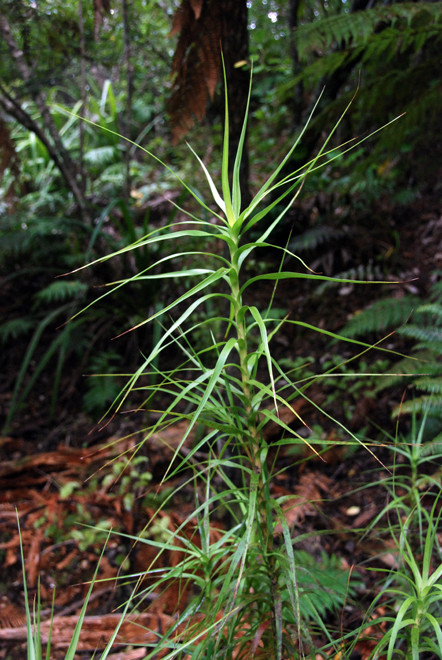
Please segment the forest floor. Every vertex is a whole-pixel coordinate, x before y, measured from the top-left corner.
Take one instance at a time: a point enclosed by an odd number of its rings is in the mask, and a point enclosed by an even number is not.
[[[99,563],[98,574],[80,639],[78,658],[89,658],[107,642],[116,624],[119,606],[129,594],[128,586],[116,590],[113,578],[145,571],[152,559],[150,546],[133,542],[131,536],[141,532],[152,516],[156,503],[179,482],[160,483],[166,467],[184,432],[182,423],[149,438],[128,481],[123,473],[118,479],[122,454],[131,451],[140,439],[141,416],[115,418],[102,430],[93,429],[93,422],[71,407],[57,410],[57,421],[49,423],[35,394],[22,417],[0,441],[0,660],[22,660],[26,655],[26,629],[24,593],[16,512],[19,516],[27,582],[31,603],[40,589],[42,632],[47,635],[54,591],[54,616],[51,659],[63,658],[88,589],[88,583]],[[317,419],[315,409],[301,402],[302,414],[311,427],[319,423],[329,447],[321,459],[307,451],[293,457],[286,449],[277,456],[281,466],[291,465],[275,482],[273,495],[294,498],[286,514],[294,533],[307,539],[298,546],[320,562],[324,554],[335,557],[341,567],[353,567],[358,597],[348,601],[327,624],[344,631],[359,625],[380,584],[380,577],[367,568],[390,569],[398,559],[395,541],[372,525],[390,497],[384,483],[391,458],[386,447],[378,446],[374,456],[363,449],[348,451],[338,442],[333,447],[334,426]],[[400,235],[399,284],[395,290],[409,286],[425,295],[429,288],[431,274],[442,269],[442,220],[436,202],[429,200],[408,209],[409,217],[392,219]],[[173,584],[132,624],[129,620],[119,632],[120,651],[116,646],[108,658],[131,660],[147,657],[148,649],[136,645],[155,642],[155,631],[162,632],[173,623],[177,605],[190,595]],[[355,288],[330,294],[338,297],[337,302],[318,305],[302,290],[294,293],[289,286],[278,291],[278,301],[291,313],[336,332],[353,312],[367,306],[367,290]],[[373,398],[357,390],[352,403],[352,413],[346,420],[354,432],[365,426],[391,428],[391,411],[401,398],[400,389]],[[192,511],[192,493],[181,488],[179,499],[163,509],[155,523],[159,531],[164,524],[175,530]],[[292,359],[313,353],[308,341],[289,330],[278,339],[275,349],[281,358]],[[352,657],[365,660],[384,630],[373,621],[373,626],[359,642]],[[317,386],[310,396],[331,401],[331,413],[339,416],[341,394],[333,398]],[[92,526],[121,532],[125,536],[111,535],[100,559],[104,535]],[[0,391],[0,404],[6,412],[9,391]],[[162,557],[164,565],[180,557]],[[382,599],[374,616],[382,616]],[[361,538],[360,528],[371,530]]]

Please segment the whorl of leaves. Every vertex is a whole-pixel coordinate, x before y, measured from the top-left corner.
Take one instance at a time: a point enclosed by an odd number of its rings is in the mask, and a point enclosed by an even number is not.
[[[190,128],[196,119],[201,121],[205,114],[208,100],[213,98],[220,73],[221,61],[222,19],[219,3],[208,0],[183,0],[174,17],[171,35],[180,34],[172,65],[172,93],[167,103],[167,107],[172,127],[172,139],[175,144]]]

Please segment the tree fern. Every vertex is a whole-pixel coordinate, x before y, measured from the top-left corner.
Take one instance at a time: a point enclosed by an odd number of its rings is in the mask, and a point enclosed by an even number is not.
[[[415,180],[423,176],[428,184],[428,174],[415,166],[423,149],[432,149],[431,135],[439,132],[440,116],[440,97],[439,80],[434,74],[440,67],[440,53],[442,38],[442,2],[380,3],[374,1],[368,9],[352,12],[342,3],[337,6],[335,16],[330,9],[328,15],[298,27],[294,34],[294,41],[299,62],[298,73],[284,91],[298,90],[300,83],[306,91],[325,86],[325,98],[327,102],[322,112],[316,116],[317,136],[330,119],[330,114],[346,107],[360,81],[359,91],[353,105],[352,128],[358,132],[369,130],[389,117],[400,115],[404,116],[391,131],[386,131],[376,145],[349,173],[349,183],[360,184],[365,180],[368,167],[373,165],[376,181],[383,182],[390,195],[389,185],[395,184],[398,190],[403,190],[402,182],[409,181],[409,173],[412,168]],[[377,169],[385,160],[387,167],[378,172]],[[395,169],[390,166],[394,161]]]
[[[302,58],[313,52],[328,52],[335,45],[345,49],[356,49],[362,46],[366,49],[364,56],[367,60],[373,55],[385,57],[391,52],[400,52],[405,48],[413,48],[415,52],[419,51],[427,39],[434,36],[440,39],[441,31],[442,3],[420,2],[384,5],[353,13],[347,12],[325,18],[302,26],[297,30],[296,41],[300,57]]]

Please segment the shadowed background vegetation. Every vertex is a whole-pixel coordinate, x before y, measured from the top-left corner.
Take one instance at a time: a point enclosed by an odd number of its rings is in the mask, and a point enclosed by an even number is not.
[[[310,657],[320,645],[322,657],[370,658],[383,651],[388,657],[441,658],[438,525],[442,420],[442,240],[440,170],[442,2],[223,0],[0,0],[0,346],[0,410],[5,439],[28,439],[39,452],[60,446],[93,447],[98,433],[87,434],[98,421],[120,437],[144,430],[144,440],[116,457],[82,489],[72,474],[59,490],[59,526],[41,518],[53,543],[63,542],[75,514],[62,512],[64,500],[103,494],[135,519],[123,529],[118,566],[125,566],[126,543],[146,543],[144,563],[154,562],[151,546],[165,555],[183,553],[163,581],[143,582],[135,598],[151,600],[187,575],[195,584],[193,601],[185,588],[176,625],[168,618],[161,640],[163,657],[229,657]],[[297,528],[317,514],[324,525],[346,526],[322,510],[324,493],[339,492],[344,472],[354,488],[358,540],[328,541],[329,529]],[[374,566],[383,576],[383,590],[364,572],[351,575],[350,554],[364,551],[365,538],[396,558]],[[374,445],[377,457],[362,484],[353,484],[352,462],[361,468]],[[81,549],[99,545],[100,530],[77,532],[75,538]],[[361,491],[377,492],[372,517],[363,518]],[[89,505],[77,504],[76,522],[95,524]],[[155,462],[155,439],[170,429],[166,452]],[[148,512],[154,531],[134,529]],[[180,520],[167,509],[191,506]],[[370,629],[370,615],[379,617],[379,631]],[[238,613],[226,615],[240,593]],[[311,464],[325,467],[308,479]],[[387,464],[389,470],[381,479],[376,471]],[[163,487],[171,477],[175,495]],[[310,269],[292,279],[303,263]],[[304,502],[292,506],[292,492]],[[111,524],[106,513],[101,532]]]

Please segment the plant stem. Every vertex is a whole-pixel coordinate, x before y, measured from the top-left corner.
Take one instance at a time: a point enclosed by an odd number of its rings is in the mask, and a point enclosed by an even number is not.
[[[232,296],[232,313],[238,341],[238,353],[247,430],[245,437],[246,441],[241,443],[241,448],[250,460],[253,470],[257,477],[252,487],[257,489],[257,507],[258,515],[254,522],[254,529],[252,535],[253,543],[258,549],[258,555],[266,567],[270,588],[274,597],[273,602],[278,603],[278,571],[275,563],[273,541],[273,512],[270,503],[269,473],[267,461],[267,444],[262,432],[258,427],[259,417],[259,411],[253,405],[252,389],[250,381],[251,367],[249,352],[247,320],[240,287],[240,271],[238,238],[232,236],[233,241],[230,246],[230,258],[231,268],[228,280]],[[276,613],[273,609],[271,627],[273,639],[277,639],[276,632],[277,628]]]

